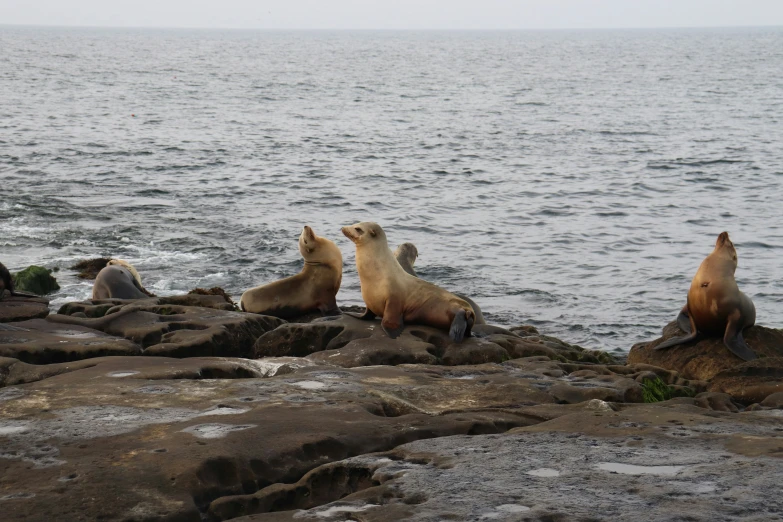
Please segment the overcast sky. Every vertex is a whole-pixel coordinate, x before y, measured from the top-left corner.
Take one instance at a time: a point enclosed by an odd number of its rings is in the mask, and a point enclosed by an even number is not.
[[[274,29],[523,29],[740,26],[783,25],[783,0],[0,0],[0,24],[150,27],[259,28]]]

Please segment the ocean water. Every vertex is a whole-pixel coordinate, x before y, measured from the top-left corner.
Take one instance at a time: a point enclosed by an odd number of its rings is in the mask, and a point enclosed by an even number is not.
[[[627,351],[633,343],[656,336],[684,303],[691,278],[721,231],[729,231],[739,254],[738,284],[756,303],[758,324],[783,327],[783,120],[783,29],[478,32],[282,32],[41,28],[0,26],[0,260],[14,270],[34,263],[55,268],[62,287],[52,304],[89,297],[91,286],[67,268],[82,257],[111,256],[132,261],[149,289],[161,295],[220,285],[237,298],[245,289],[298,272],[302,264],[296,240],[305,223],[342,247],[345,266],[339,304],[361,304],[353,245],[339,233],[341,226],[369,219],[382,224],[393,247],[410,240],[421,252],[416,266],[421,277],[473,297],[493,324],[536,324],[541,331],[590,348]]]

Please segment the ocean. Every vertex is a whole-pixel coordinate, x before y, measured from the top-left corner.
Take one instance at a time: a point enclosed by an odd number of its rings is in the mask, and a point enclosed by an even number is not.
[[[220,285],[237,299],[245,289],[299,272],[302,265],[296,240],[304,224],[338,243],[346,262],[338,304],[362,304],[352,245],[340,232],[340,226],[374,220],[385,228],[391,247],[412,241],[421,253],[416,266],[421,277],[474,298],[491,324],[534,324],[542,332],[589,348],[625,352],[635,343],[656,337],[684,304],[691,278],[721,231],[728,231],[738,250],[737,283],[755,301],[758,325],[783,326],[783,210],[783,28],[500,32],[236,31],[17,27],[0,26],[0,260],[14,271],[35,263],[54,269],[62,289],[51,297],[53,306],[90,296],[92,282],[79,280],[69,267],[79,259],[103,256],[126,259],[137,267],[147,288],[161,296]]]

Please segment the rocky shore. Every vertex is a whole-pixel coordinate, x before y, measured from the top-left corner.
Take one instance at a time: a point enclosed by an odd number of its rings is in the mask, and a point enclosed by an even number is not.
[[[50,316],[47,300],[5,296],[0,302],[0,510],[3,520],[320,521],[472,520],[547,521],[594,520],[783,520],[779,481],[783,468],[783,331],[754,325],[744,336],[760,359],[743,363],[715,339],[655,352],[653,346],[680,333],[675,322],[666,327],[662,338],[632,346],[627,361],[550,337],[529,326],[506,328],[481,324],[465,342],[453,345],[444,331],[412,325],[393,341],[382,332],[379,321],[363,321],[349,316],[300,318],[296,322],[239,312],[226,296],[203,293],[129,301],[107,300],[68,303]]]

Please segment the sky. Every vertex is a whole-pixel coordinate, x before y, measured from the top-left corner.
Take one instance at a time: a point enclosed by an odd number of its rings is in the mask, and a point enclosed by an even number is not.
[[[540,29],[763,26],[783,26],[783,0],[0,0],[0,25],[54,25],[77,26],[278,29]]]

